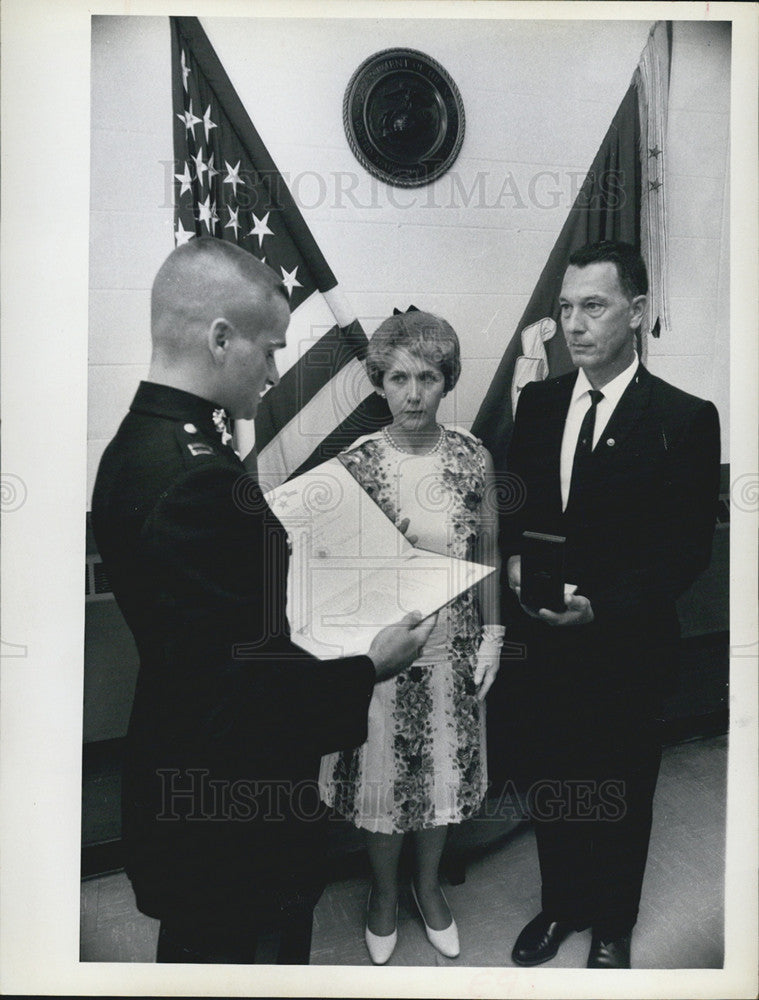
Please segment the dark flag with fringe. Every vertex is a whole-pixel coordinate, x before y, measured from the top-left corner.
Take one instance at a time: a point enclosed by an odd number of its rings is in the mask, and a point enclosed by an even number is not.
[[[604,240],[622,240],[641,248],[649,268],[651,287],[648,327],[655,337],[666,324],[666,310],[664,270],[666,263],[666,231],[664,209],[664,140],[669,69],[668,28],[664,21],[655,24],[637,70],[598,151],[539,278],[527,306],[501,360],[472,426],[473,433],[480,437],[491,452],[497,469],[503,470],[520,388],[529,381],[563,374],[573,367],[560,329],[558,296],[570,253],[586,243]],[[646,347],[645,332],[638,346],[641,357],[645,360]]]

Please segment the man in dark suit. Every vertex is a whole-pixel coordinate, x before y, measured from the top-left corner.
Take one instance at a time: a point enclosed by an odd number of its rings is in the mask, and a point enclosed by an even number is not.
[[[378,634],[367,655],[320,663],[291,643],[286,618],[287,538],[259,488],[228,443],[223,417],[252,419],[263,391],[278,380],[274,352],[283,347],[290,314],[284,289],[272,270],[227,241],[197,238],[172,252],[159,271],[152,290],[151,321],[153,348],[149,380],[140,384],[130,410],[101,460],[92,503],[93,530],[115,595],[136,640],[141,662],[125,751],[122,811],[126,866],[141,911],[161,921],[157,959],[165,962],[308,963],[313,908],[323,888],[324,855],[316,782],[321,754],[362,743],[366,739],[367,712],[374,683],[393,675],[415,659],[431,628],[414,615]]]
[[[509,472],[523,480],[525,501],[518,513],[504,519],[502,537],[512,597],[510,640],[523,643],[524,659],[511,663],[505,691],[512,763],[529,789],[528,801],[535,826],[542,881],[542,912],[521,931],[511,955],[515,963],[530,966],[550,960],[571,931],[593,927],[588,968],[630,967],[630,938],[637,916],[650,832],[652,803],[661,755],[656,719],[661,698],[675,683],[679,629],[674,601],[709,563],[719,481],[719,425],[715,407],[654,377],[639,363],[634,342],[644,314],[648,284],[644,261],[628,244],[605,242],[584,247],[570,257],[559,298],[563,332],[577,372],[523,387],[507,459]],[[563,612],[520,606],[522,531],[527,530],[565,537],[565,582],[578,586]]]

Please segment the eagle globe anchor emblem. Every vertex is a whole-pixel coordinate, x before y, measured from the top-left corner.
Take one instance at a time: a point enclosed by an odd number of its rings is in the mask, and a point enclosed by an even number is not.
[[[375,113],[377,122],[370,122],[369,134],[382,153],[397,162],[412,164],[432,157],[440,145],[444,132],[441,111],[431,93],[409,86],[391,90],[379,100]]]
[[[343,120],[347,138],[354,154],[367,171],[389,184],[406,187],[428,184],[449,169],[458,155],[464,137],[465,123],[463,103],[455,83],[441,65],[422,52],[410,49],[388,49],[370,57],[356,70],[346,90],[343,105]]]

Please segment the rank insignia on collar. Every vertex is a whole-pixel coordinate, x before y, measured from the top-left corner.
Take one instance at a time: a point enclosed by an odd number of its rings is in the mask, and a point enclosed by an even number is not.
[[[204,455],[213,455],[214,451],[213,447],[204,443],[193,442],[187,444],[188,449],[193,456]]]
[[[217,431],[221,436],[222,444],[225,445],[232,441],[232,435],[229,431],[227,425],[227,418],[226,411],[222,408],[218,408],[213,411],[212,417],[214,425]]]

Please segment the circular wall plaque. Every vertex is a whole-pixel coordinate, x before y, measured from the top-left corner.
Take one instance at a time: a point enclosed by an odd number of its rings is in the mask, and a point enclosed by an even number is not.
[[[343,120],[346,134],[354,155],[371,174],[393,185],[411,187],[427,184],[443,174],[455,161],[464,138],[465,120],[463,103],[455,82],[440,64],[420,51],[402,48],[384,50],[366,59],[353,74],[346,90],[343,105]]]

